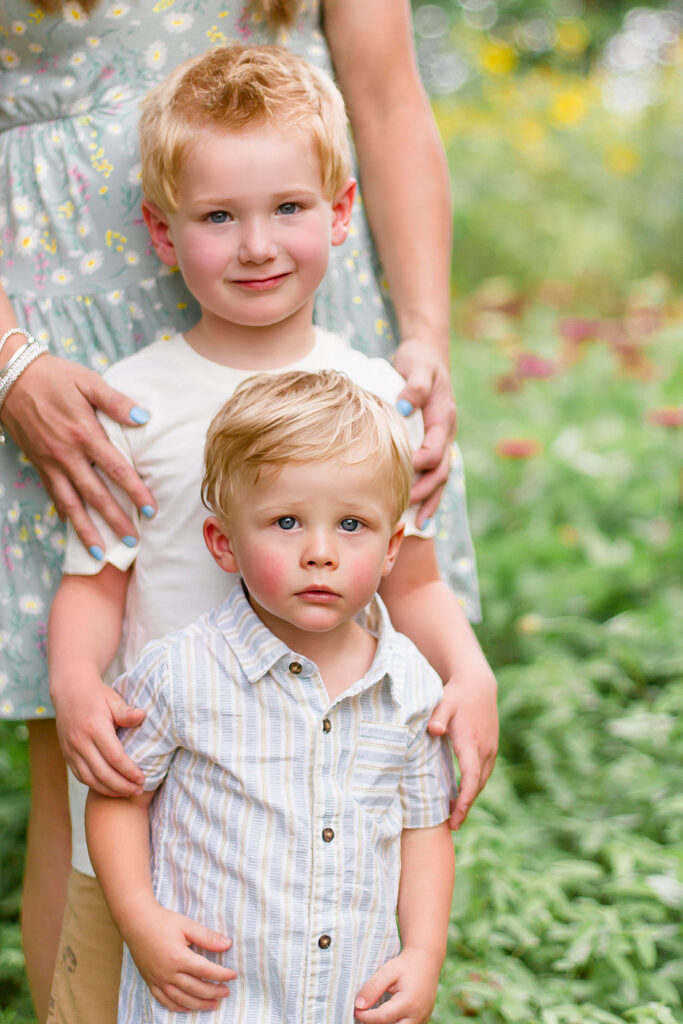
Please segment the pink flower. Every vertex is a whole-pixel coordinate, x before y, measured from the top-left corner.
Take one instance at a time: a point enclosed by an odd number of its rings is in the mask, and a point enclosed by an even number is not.
[[[551,361],[533,353],[526,352],[522,352],[517,355],[515,373],[521,377],[542,379],[551,377],[556,373],[556,364]]]
[[[506,438],[498,441],[495,447],[496,453],[501,458],[517,460],[530,458],[539,454],[543,448],[537,439],[531,438]]]
[[[562,338],[571,343],[580,343],[592,340],[596,337],[596,331],[599,321],[589,318],[576,316],[563,318],[559,321],[558,328],[559,332]]]
[[[683,427],[683,406],[665,406],[651,410],[647,414],[647,421],[652,424],[669,428]]]

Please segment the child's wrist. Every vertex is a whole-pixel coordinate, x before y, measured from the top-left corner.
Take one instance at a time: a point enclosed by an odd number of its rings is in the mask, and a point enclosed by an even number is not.
[[[430,942],[413,944],[404,944],[402,952],[409,955],[413,958],[419,957],[424,963],[425,970],[433,970],[437,981],[446,956],[446,943]]]

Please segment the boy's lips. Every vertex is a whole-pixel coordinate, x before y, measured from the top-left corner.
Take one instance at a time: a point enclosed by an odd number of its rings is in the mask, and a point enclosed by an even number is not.
[[[267,290],[276,286],[289,276],[289,272],[285,272],[280,274],[261,278],[235,279],[231,282],[240,287],[252,290]]]
[[[296,596],[308,601],[324,603],[329,603],[337,599],[341,596],[330,588],[323,586],[318,587],[313,585],[306,588],[301,591],[297,592]]]

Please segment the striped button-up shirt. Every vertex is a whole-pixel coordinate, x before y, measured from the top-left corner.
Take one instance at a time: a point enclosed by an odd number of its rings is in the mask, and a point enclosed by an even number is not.
[[[315,663],[293,652],[265,627],[238,586],[225,603],[187,627],[147,646],[134,669],[114,684],[130,704],[148,709],[142,726],[121,732],[125,749],[145,773],[147,789],[158,789],[150,809],[153,887],[158,902],[234,939],[228,953],[206,955],[236,970],[238,976],[218,1010],[176,1014],[165,1009],[149,992],[125,951],[118,1024],[158,1024],[163,1021],[245,1024],[352,1024],[354,995],[379,966],[401,950],[395,919],[400,868],[401,829],[430,827],[445,820],[455,788],[452,759],[448,742],[428,736],[425,726],[442,690],[440,680],[410,641],[394,631],[379,598],[364,612],[363,624],[379,638],[374,660],[367,674],[330,702]]]

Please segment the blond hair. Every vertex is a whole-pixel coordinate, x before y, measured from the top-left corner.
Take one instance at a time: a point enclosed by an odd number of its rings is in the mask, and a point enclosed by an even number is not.
[[[395,525],[408,505],[413,474],[412,455],[404,424],[396,411],[380,398],[366,391],[343,374],[333,370],[314,372],[294,371],[273,375],[258,375],[243,382],[214,418],[208,430],[204,454],[203,503],[224,523],[230,522],[230,512],[245,485],[252,486],[267,473],[276,473],[287,463],[306,463],[338,458],[349,465],[370,461],[378,487],[383,489]]]
[[[332,201],[349,177],[351,165],[344,100],[329,75],[282,47],[274,45],[249,46],[234,44],[212,49],[179,65],[144,98],[140,123],[140,141],[143,195],[163,211],[172,212],[177,208],[178,179],[185,155],[197,140],[197,133],[203,130],[238,131],[251,124],[268,124],[284,132],[299,129],[310,133],[320,161],[323,192],[326,199]]]

